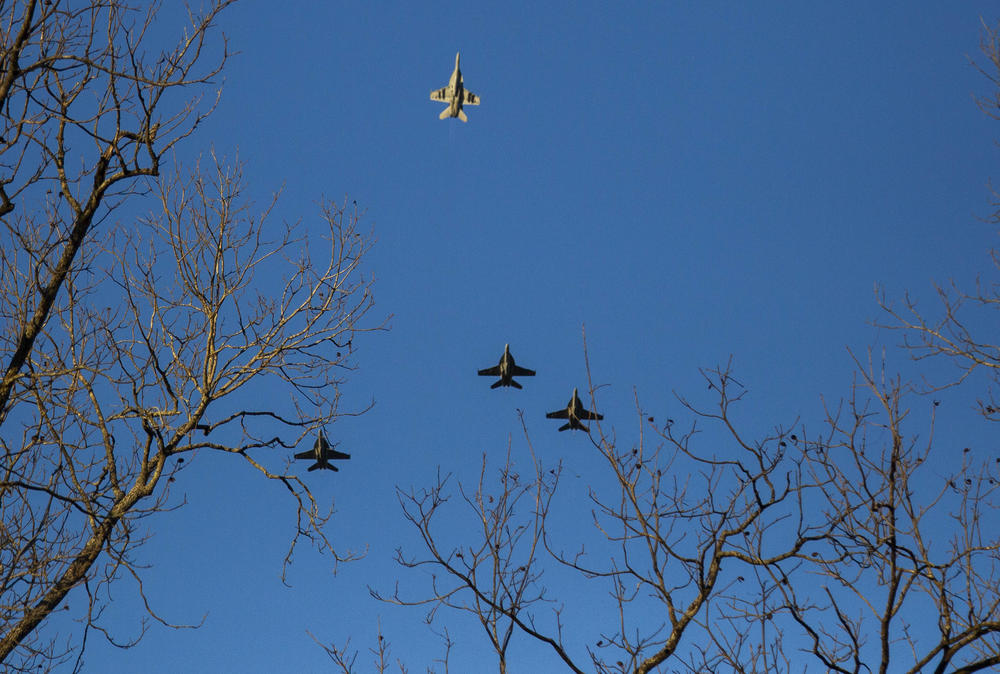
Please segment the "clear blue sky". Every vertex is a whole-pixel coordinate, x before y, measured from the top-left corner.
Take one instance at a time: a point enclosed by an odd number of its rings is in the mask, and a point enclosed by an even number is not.
[[[352,636],[367,664],[377,622],[413,671],[422,671],[441,650],[421,623],[421,611],[380,605],[368,598],[367,584],[390,590],[397,576],[404,586],[415,578],[390,559],[396,545],[419,551],[396,503],[395,486],[430,485],[438,469],[471,479],[484,451],[500,461],[511,436],[516,457],[527,456],[515,409],[523,409],[535,449],[545,461],[565,460],[570,475],[560,508],[567,544],[590,533],[590,507],[573,475],[595,468],[598,455],[581,434],[558,433],[543,413],[564,405],[573,387],[586,385],[580,326],[585,325],[599,408],[623,445],[637,438],[633,391],[650,414],[677,414],[673,392],[702,395],[698,368],[735,359],[737,375],[752,393],[744,412],[748,431],[760,433],[795,419],[818,428],[822,399],[846,396],[852,368],[846,349],[897,341],[873,328],[876,283],[896,298],[906,289],[929,302],[934,280],[967,282],[987,267],[987,249],[996,244],[995,228],[978,219],[989,212],[988,179],[997,179],[999,126],[976,109],[971,96],[994,93],[967,60],[978,55],[980,17],[996,22],[995,2],[707,3],[285,3],[245,0],[220,20],[233,48],[219,108],[183,149],[188,158],[213,146],[220,155],[239,153],[259,205],[284,186],[275,218],[317,223],[319,198],[356,200],[379,239],[366,269],[377,277],[375,317],[392,314],[391,331],[356,340],[359,369],[344,389],[347,407],[377,403],[371,413],[339,422],[328,431],[354,457],[337,473],[308,474],[317,495],[338,505],[328,533],[340,548],[368,548],[367,558],[330,575],[330,560],[302,545],[285,588],[278,577],[295,515],[282,487],[268,483],[235,457],[200,455],[179,478],[173,493],[188,506],[147,521],[154,538],[141,550],[149,599],[163,616],[175,622],[206,622],[202,629],[176,632],[154,625],[138,647],[121,652],[91,636],[87,671],[323,671],[329,662],[305,630],[328,642]],[[465,123],[437,118],[442,107],[427,96],[447,82],[458,50],[466,86],[482,98]],[[522,391],[494,390],[474,371],[495,364],[506,341],[521,364],[538,370]],[[486,647],[475,627],[452,617],[447,623],[459,639],[452,671],[479,671],[471,658]],[[107,616],[122,638],[136,632],[140,609],[126,580]],[[964,429],[954,433],[955,444],[977,440]],[[890,364],[910,369],[902,354],[890,353]],[[580,599],[567,608],[580,616],[589,606]],[[557,666],[542,658],[533,672]]]

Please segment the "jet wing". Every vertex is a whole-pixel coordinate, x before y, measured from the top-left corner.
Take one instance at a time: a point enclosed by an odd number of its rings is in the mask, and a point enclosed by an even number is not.
[[[533,376],[536,374],[534,370],[529,369],[514,365],[512,376]]]
[[[312,449],[307,451],[301,452],[294,455],[296,459],[304,459],[315,458],[315,453]]]
[[[331,449],[324,453],[324,458],[329,459],[334,459],[345,460],[351,458],[350,454],[345,453],[334,450]]]
[[[590,411],[586,410],[582,410],[578,416],[579,419],[584,420],[603,420],[603,415]]]
[[[500,366],[498,365],[493,367],[484,369],[478,370],[478,376],[500,376]]]
[[[467,90],[464,90],[463,104],[468,105],[480,105],[480,99],[478,96]]]
[[[430,92],[430,98],[431,100],[443,102],[450,102],[453,95],[453,91],[450,91],[450,87],[446,87]]]
[[[569,415],[567,409],[563,409],[553,412],[547,413],[545,418],[556,419],[567,419]]]

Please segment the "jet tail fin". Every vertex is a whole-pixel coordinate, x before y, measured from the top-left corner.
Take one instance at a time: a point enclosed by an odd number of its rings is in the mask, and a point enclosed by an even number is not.
[[[468,120],[467,116],[464,111],[464,110],[459,109],[458,114],[459,119],[463,122],[467,122]]]
[[[559,432],[566,431],[564,430],[569,430],[572,426],[568,423],[566,423],[558,429]]]
[[[439,115],[439,119],[443,120],[447,118],[449,115],[450,110],[449,108],[445,108]]]
[[[495,389],[501,386],[503,382],[501,381],[503,380],[499,380],[490,386],[491,389]]]
[[[518,389],[522,389],[523,387],[519,383],[512,379],[511,382],[511,386]]]
[[[316,462],[306,470],[309,472],[319,469],[324,469],[331,470],[335,472],[339,472],[338,468],[330,463]]]

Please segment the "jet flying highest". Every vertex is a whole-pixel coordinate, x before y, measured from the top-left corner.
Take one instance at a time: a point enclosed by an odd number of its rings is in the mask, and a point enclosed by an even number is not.
[[[335,471],[339,470],[337,467],[329,463],[330,460],[346,460],[351,458],[349,454],[337,451],[330,446],[322,432],[321,431],[312,449],[307,451],[295,454],[295,459],[311,459],[316,460],[314,464],[308,468],[308,472],[319,469],[327,469]]]
[[[586,410],[578,396],[577,388],[574,388],[572,397],[565,408],[557,411],[551,412],[546,414],[546,418],[555,419],[568,419],[568,422],[558,429],[560,432],[570,429],[579,429],[589,433],[589,428],[580,422],[583,420],[603,420],[603,415],[590,411]]]
[[[533,376],[536,374],[534,370],[527,369],[516,365],[514,359],[509,350],[509,344],[505,344],[504,352],[497,366],[489,368],[478,370],[478,376],[484,376],[499,377],[499,380],[491,385],[491,390],[501,386],[512,386],[518,389],[522,389],[522,385],[513,379],[514,376]]]
[[[448,86],[431,92],[430,99],[436,101],[449,103],[448,107],[441,112],[438,119],[444,119],[448,117],[457,117],[463,122],[467,122],[467,117],[463,109],[463,105],[480,105],[480,98],[464,88],[463,80],[459,65],[460,53],[456,53],[455,68],[451,76]]]

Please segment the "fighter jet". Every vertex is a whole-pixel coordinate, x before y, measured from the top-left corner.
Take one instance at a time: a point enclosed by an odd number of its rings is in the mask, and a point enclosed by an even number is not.
[[[455,69],[451,76],[448,86],[431,92],[430,99],[436,101],[449,103],[448,107],[439,114],[439,119],[444,119],[448,117],[457,117],[463,122],[467,122],[467,117],[463,109],[463,105],[480,105],[480,98],[464,88],[462,75],[459,66],[460,53],[456,53]]]
[[[567,405],[565,409],[552,412],[546,414],[546,418],[565,419],[569,422],[557,429],[561,432],[570,429],[579,429],[589,433],[589,428],[581,423],[581,420],[603,420],[603,415],[586,410],[578,396],[577,388],[574,388],[572,397]]]
[[[478,370],[478,375],[483,376],[500,377],[500,379],[491,385],[491,390],[501,386],[512,386],[518,389],[522,389],[521,385],[512,378],[515,376],[534,376],[536,371],[525,368],[516,365],[513,357],[509,351],[509,344],[505,344],[504,352],[497,366],[489,368]]]
[[[344,453],[334,450],[330,445],[321,431],[312,450],[307,451],[295,454],[295,459],[314,459],[315,463],[308,468],[308,472],[319,469],[327,469],[335,471],[339,470],[337,467],[329,463],[330,460],[346,460],[351,458],[349,454]]]

